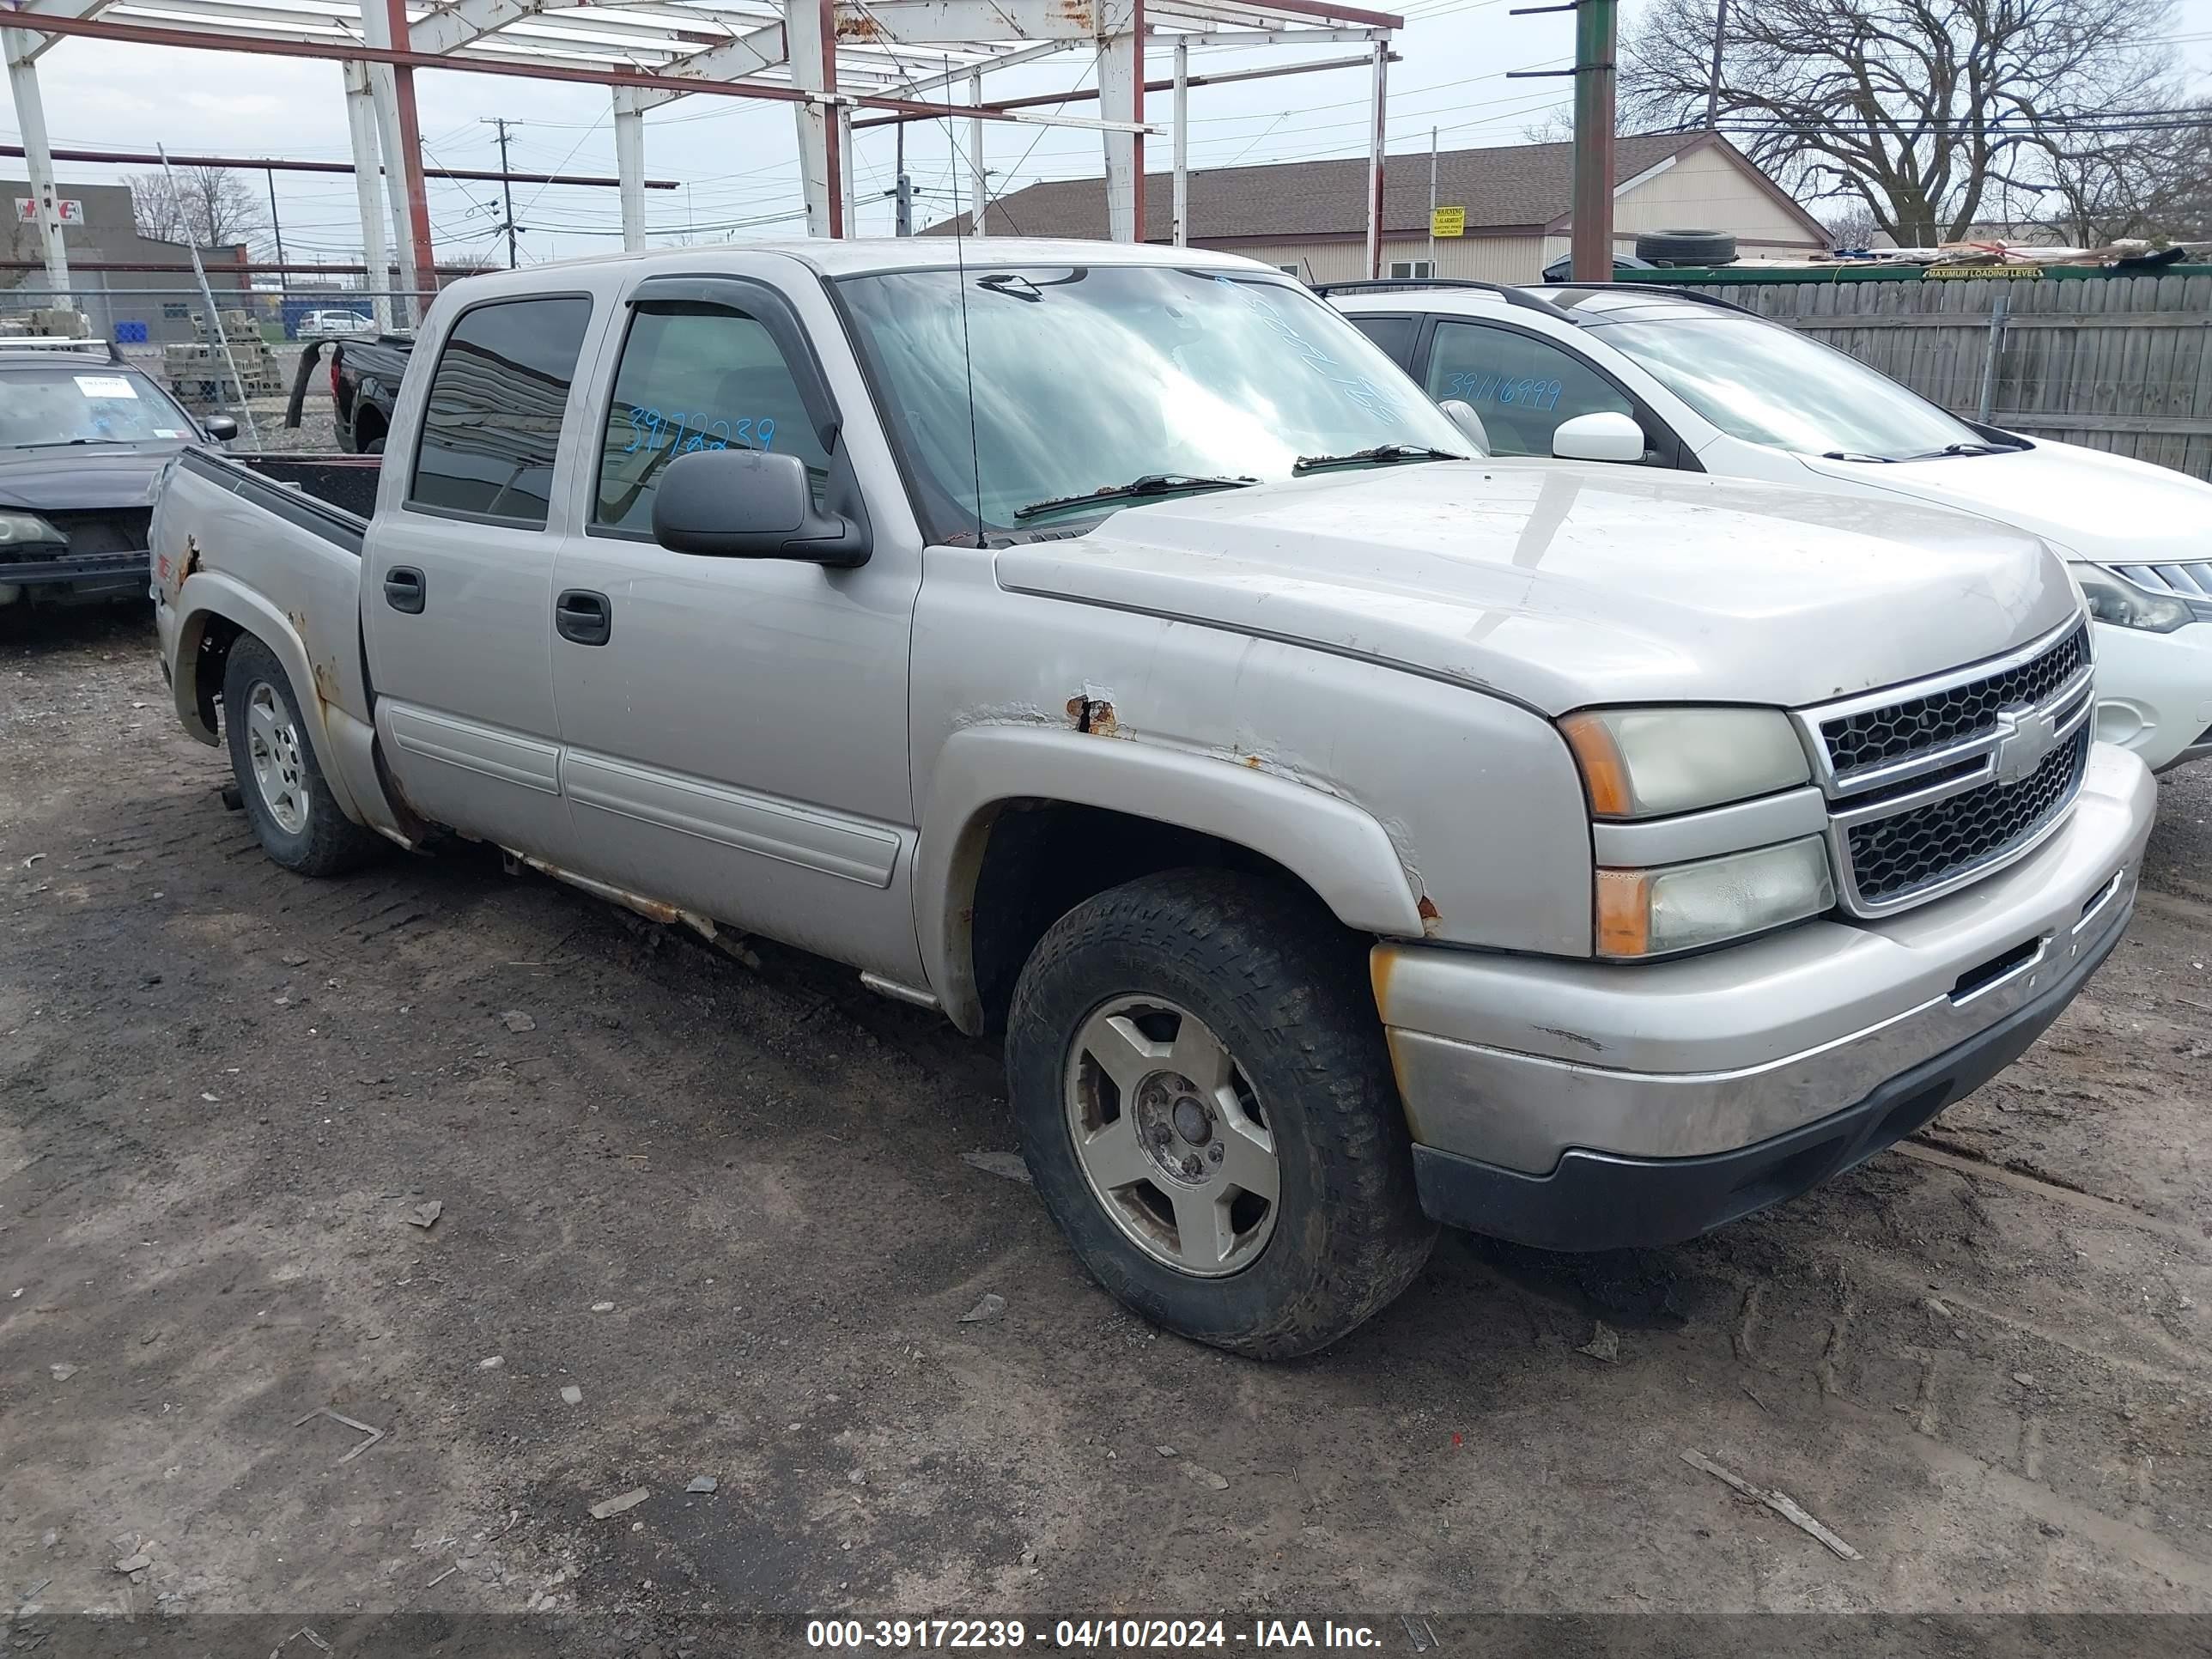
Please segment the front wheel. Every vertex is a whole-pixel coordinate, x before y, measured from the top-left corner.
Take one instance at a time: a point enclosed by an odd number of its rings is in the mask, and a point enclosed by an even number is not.
[[[228,748],[243,810],[264,849],[276,862],[301,873],[319,876],[338,875],[360,866],[382,848],[379,837],[345,817],[334,799],[313,750],[289,677],[272,651],[258,637],[245,634],[233,644],[225,666],[222,705]]]
[[[1256,877],[1197,869],[1147,877],[1087,900],[1051,927],[1021,973],[1008,1021],[1009,1084],[1025,1158],[1043,1201],[1094,1278],[1135,1310],[1177,1334],[1255,1358],[1293,1357],[1333,1343],[1395,1299],[1425,1261],[1436,1231],[1418,1206],[1407,1133],[1358,948],[1310,897]]]

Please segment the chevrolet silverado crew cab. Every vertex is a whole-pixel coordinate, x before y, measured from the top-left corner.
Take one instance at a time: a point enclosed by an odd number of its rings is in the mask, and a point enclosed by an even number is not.
[[[1562,1249],[1670,1243],[1796,1193],[1892,1144],[2025,1050],[2115,945],[2132,911],[2154,785],[2136,757],[2093,740],[2090,631],[2064,566],[2033,537],[1913,503],[1607,466],[1500,467],[1341,316],[1282,275],[1226,254],[1092,244],[932,240],[673,250],[467,278],[435,301],[398,396],[373,519],[353,517],[197,449],[173,467],[155,514],[159,633],[179,717],[202,742],[228,742],[246,811],[271,856],[309,876],[453,831],[663,919],[755,932],[852,964],[872,988],[1004,1038],[1015,1126],[1040,1198],[1103,1285],[1170,1329],[1256,1356],[1307,1352],[1358,1326],[1417,1273],[1439,1221]]]

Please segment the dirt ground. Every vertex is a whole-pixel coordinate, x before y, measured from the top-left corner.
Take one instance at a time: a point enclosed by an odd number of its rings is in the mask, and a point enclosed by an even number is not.
[[[1653,1611],[2212,1611],[2212,1170],[2203,1115],[2212,1050],[2212,769],[2166,780],[2138,920],[2113,961],[2027,1060],[1903,1146],[1808,1198],[1680,1249],[1560,1259],[1447,1235],[1413,1291],[1333,1352],[1263,1367],[1155,1334],[1084,1279],[1024,1183],[963,1158],[1013,1148],[995,1054],[815,961],[763,945],[756,969],[467,849],[313,883],[276,869],[217,794],[228,766],[177,728],[142,617],[78,613],[0,640],[0,1618],[28,1602],[15,1629],[82,1610],[315,1616],[552,1612],[604,1615],[620,1653],[714,1650],[700,1620],[852,1615],[1310,1614]],[[1691,1450],[1791,1498],[1857,1551],[1850,1561],[1683,1460]],[[642,1488],[637,1505],[595,1519],[593,1504]]]

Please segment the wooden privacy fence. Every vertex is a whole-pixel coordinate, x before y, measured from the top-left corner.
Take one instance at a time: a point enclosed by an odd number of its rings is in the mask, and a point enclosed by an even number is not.
[[[2027,433],[2129,455],[2212,480],[2212,266],[2193,265],[2135,276],[2048,269],[2040,277],[1929,277],[1915,272],[1698,272],[1680,285],[1732,301],[1838,348],[1957,413]]]

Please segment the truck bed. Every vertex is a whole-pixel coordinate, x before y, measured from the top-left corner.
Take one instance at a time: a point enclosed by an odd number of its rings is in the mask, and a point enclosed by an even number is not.
[[[332,453],[295,453],[224,455],[198,447],[180,454],[176,466],[321,533],[332,531],[357,556],[363,532],[374,510],[382,457]]]

